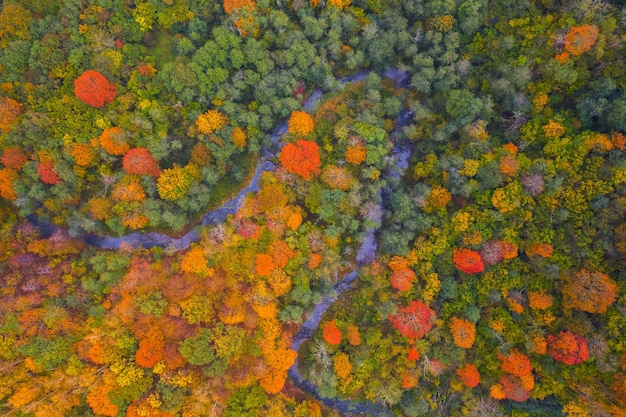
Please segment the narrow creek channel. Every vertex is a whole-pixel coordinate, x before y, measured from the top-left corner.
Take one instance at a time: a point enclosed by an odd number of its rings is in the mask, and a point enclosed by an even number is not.
[[[231,199],[203,216],[201,223],[180,238],[173,238],[165,234],[153,232],[142,233],[138,232],[119,237],[87,233],[82,236],[87,245],[103,249],[119,249],[122,244],[135,248],[139,247],[150,248],[155,246],[180,250],[187,248],[190,244],[199,240],[201,227],[224,222],[228,216],[237,213],[248,193],[256,193],[259,189],[258,181],[262,173],[274,170],[275,166],[270,160],[270,155],[262,150],[260,159],[250,182]],[[317,386],[304,378],[299,369],[297,358],[287,373],[297,387],[312,394],[327,406],[334,409],[347,416],[365,415],[384,416],[392,416],[390,410],[379,404],[367,401],[355,401],[321,397]],[[307,319],[293,338],[291,348],[297,352],[303,343],[311,339],[327,310],[343,293],[347,291],[358,278],[358,271],[354,270],[346,275],[334,285],[335,296],[324,300],[316,305]],[[399,178],[407,167],[411,149],[405,144],[394,142],[391,157],[391,167],[383,174],[393,178]],[[357,256],[358,266],[366,265],[373,260],[376,252],[376,229],[370,228],[365,231],[365,235]],[[384,70],[381,75],[393,80],[397,88],[409,88],[410,74],[403,70],[393,67]],[[41,221],[33,214],[26,219],[39,229],[42,235],[49,236],[61,228]],[[271,143],[282,147],[280,140],[287,132],[287,122],[283,121],[270,131]],[[324,92],[320,89],[314,90],[302,106],[309,112],[321,101]],[[338,80],[339,87],[363,80],[371,71],[362,71]],[[397,118],[396,130],[408,124],[412,116],[408,110],[403,110]]]

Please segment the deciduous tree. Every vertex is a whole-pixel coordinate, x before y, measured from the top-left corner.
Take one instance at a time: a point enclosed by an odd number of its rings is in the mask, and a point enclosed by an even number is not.
[[[609,277],[605,274],[599,271],[590,272],[584,269],[572,274],[566,278],[566,282],[562,290],[564,303],[567,307],[588,312],[601,314],[605,313],[607,309],[617,298],[619,290],[617,284]]]
[[[80,75],[74,82],[74,90],[77,97],[86,104],[96,107],[103,107],[105,103],[111,103],[115,98],[117,94],[117,86],[109,81],[104,75],[94,70],[87,70]]]
[[[310,180],[312,176],[320,173],[321,159],[320,161],[319,147],[316,142],[299,140],[295,143],[287,143],[283,148],[280,157],[280,161],[283,166],[288,172],[299,175],[305,179]]]
[[[460,381],[469,388],[473,388],[477,386],[480,382],[480,375],[475,365],[471,364],[466,364],[456,369],[456,373]]]
[[[599,32],[598,26],[585,24],[577,27],[572,27],[565,37],[564,40],[564,47],[567,52],[573,55],[580,55],[589,50],[597,42]]]
[[[17,180],[18,176],[17,172],[14,169],[5,168],[0,170],[0,196],[6,199],[13,200],[17,198],[17,196],[13,187],[14,182]]]
[[[419,339],[423,337],[431,330],[434,325],[436,318],[435,312],[420,300],[416,301],[410,301],[407,306],[398,308],[399,312],[388,317],[394,327],[405,337]]]
[[[0,96],[0,130],[4,132],[8,132],[13,123],[17,120],[22,111],[23,105],[20,103],[10,98]],[[10,8],[10,5],[5,6]]]
[[[502,354],[498,352],[498,357],[501,362],[501,369],[505,372],[507,372],[520,378],[530,374],[533,369],[529,357],[525,355],[516,349],[512,349],[508,354]]]
[[[449,327],[451,331],[455,345],[465,349],[469,349],[473,346],[475,338],[475,324],[465,319],[456,317],[452,317],[449,323]]]
[[[467,274],[479,273],[484,270],[484,264],[482,259],[479,253],[473,250],[465,248],[455,248],[453,251],[453,261],[456,267],[463,272]]]
[[[589,352],[586,339],[569,331],[562,331],[556,335],[547,335],[547,354],[555,360],[568,365],[572,365],[579,364],[588,359],[589,355]]]
[[[301,136],[306,136],[313,131],[314,127],[314,121],[310,114],[300,111],[292,112],[288,122],[288,131],[289,133]]]
[[[342,332],[337,326],[335,320],[326,323],[322,325],[322,337],[328,344],[333,345],[339,345],[342,340]]]
[[[193,181],[193,177],[185,168],[175,165],[171,168],[162,170],[157,180],[157,187],[159,195],[162,199],[172,201],[178,200],[187,194]]]
[[[148,149],[141,147],[131,149],[125,154],[122,163],[124,169],[128,174],[149,175],[156,177],[159,175],[159,168],[158,164]]]
[[[109,154],[118,156],[123,155],[130,149],[130,147],[127,141],[127,134],[119,127],[112,127],[110,128],[105,128],[99,137],[99,142],[103,149]]]
[[[213,109],[203,114],[199,115],[196,121],[196,125],[201,133],[206,134],[210,134],[217,130],[221,129],[228,124],[228,117],[217,110]]]

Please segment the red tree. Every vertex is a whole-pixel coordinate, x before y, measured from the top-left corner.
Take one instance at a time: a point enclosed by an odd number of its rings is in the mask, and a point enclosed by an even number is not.
[[[37,173],[40,177],[42,182],[52,185],[57,184],[59,180],[58,174],[54,171],[54,163],[50,161],[46,161],[44,162],[40,162],[37,169]]]
[[[159,169],[158,164],[149,151],[145,148],[140,147],[129,150],[124,156],[122,163],[124,169],[128,174],[146,175],[150,175],[155,177],[159,175]]]
[[[436,319],[435,312],[420,300],[409,302],[408,306],[399,308],[398,313],[390,316],[389,319],[394,327],[404,336],[410,338],[421,338],[432,329]]]
[[[108,79],[98,72],[93,70],[87,70],[74,81],[75,91],[76,96],[84,103],[96,107],[103,107],[105,103],[110,103],[115,99],[117,92],[117,86],[114,84],[108,81]]]
[[[319,147],[316,142],[302,140],[298,140],[295,144],[291,143],[287,143],[283,148],[280,157],[280,162],[288,172],[299,175],[308,180],[315,174],[319,174],[321,163],[319,152]]]
[[[569,331],[562,331],[557,335],[548,335],[547,338],[548,345],[547,352],[553,359],[568,365],[580,364],[588,358],[589,352],[586,339]]]
[[[484,270],[484,264],[482,259],[479,253],[473,250],[465,248],[459,248],[453,250],[453,260],[457,268],[463,272],[467,274],[479,273]]]

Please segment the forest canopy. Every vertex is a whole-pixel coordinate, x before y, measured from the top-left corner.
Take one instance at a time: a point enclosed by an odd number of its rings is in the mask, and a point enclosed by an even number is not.
[[[393,415],[398,416],[506,416],[626,417],[626,357],[626,9],[622,1],[440,0],[165,0],[3,0],[0,9],[0,415],[27,417],[76,416],[136,417]]]

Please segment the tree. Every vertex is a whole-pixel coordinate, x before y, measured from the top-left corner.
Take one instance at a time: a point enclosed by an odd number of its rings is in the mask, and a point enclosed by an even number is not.
[[[210,134],[225,127],[228,123],[228,116],[223,114],[217,110],[213,109],[203,114],[199,115],[196,121],[196,125],[199,131],[204,134]]]
[[[29,22],[32,17],[31,12],[18,3],[5,3],[0,13],[0,49],[5,49],[10,41],[17,39],[31,39],[31,34],[29,28]]]
[[[190,364],[199,366],[208,364],[215,360],[216,354],[212,341],[213,337],[211,330],[203,328],[194,336],[186,339],[179,343],[179,351],[181,354]]]
[[[255,262],[255,271],[261,276],[265,277],[269,276],[271,272],[276,266],[273,259],[271,255],[262,253],[257,254]]]
[[[452,317],[449,323],[449,327],[451,331],[455,345],[465,349],[469,349],[473,346],[475,338],[475,324],[465,319],[460,318],[456,317]]]
[[[112,155],[123,155],[129,151],[130,147],[127,141],[127,134],[119,127],[112,127],[110,128],[105,128],[99,137],[99,142],[102,147],[108,153]]]
[[[151,368],[163,359],[165,345],[163,333],[155,328],[149,332],[147,336],[139,341],[139,347],[135,354],[135,358],[137,365],[146,368]]]
[[[316,142],[299,140],[295,143],[287,143],[283,148],[280,157],[280,161],[284,168],[290,173],[296,174],[308,180],[312,178],[312,176],[320,173],[321,159],[320,161],[319,147]]]
[[[496,264],[501,261],[504,257],[504,249],[500,241],[494,240],[490,240],[483,245],[480,250],[480,257],[483,262],[488,265],[492,265]]]
[[[345,158],[348,163],[355,165],[359,165],[366,160],[367,152],[367,148],[363,144],[358,143],[348,146],[346,150],[346,154]]]
[[[225,0],[223,3],[223,7],[225,12],[230,15],[242,9],[250,11],[255,7],[255,2],[252,0]]]
[[[115,417],[118,412],[118,407],[112,403],[109,397],[109,393],[115,388],[112,384],[101,384],[87,394],[86,398],[87,402],[94,412],[95,414],[104,416]]]
[[[172,201],[178,200],[187,194],[194,179],[187,169],[175,165],[171,168],[162,170],[157,180],[157,187],[159,195],[162,199]]]
[[[321,179],[332,189],[348,190],[353,181],[353,179],[349,173],[346,168],[333,165],[328,165],[324,167]]]
[[[288,133],[301,136],[306,136],[313,131],[314,127],[314,121],[310,114],[300,111],[293,111],[288,121]]]
[[[465,248],[455,248],[453,251],[453,261],[456,267],[463,272],[467,274],[479,273],[484,270],[484,264],[481,257],[479,253],[473,250]]]
[[[42,182],[46,184],[53,185],[58,183],[60,179],[54,169],[54,162],[50,161],[42,161],[38,163],[37,171],[37,175],[39,175]]]
[[[208,266],[208,264],[202,248],[198,246],[195,246],[184,255],[181,262],[181,271],[196,274],[203,276],[208,274],[212,271]]]
[[[339,352],[333,356],[333,367],[337,375],[340,379],[345,380],[349,377],[352,370],[352,365],[350,362],[348,355],[342,352]]]
[[[547,243],[538,243],[536,244],[532,244],[526,251],[526,255],[530,257],[531,256],[539,256],[545,258],[549,258],[552,254],[554,249],[553,246]]]
[[[86,104],[96,107],[101,108],[107,103],[111,103],[115,98],[117,94],[117,87],[114,83],[109,82],[107,78],[100,73],[94,70],[87,70],[80,75],[74,82],[74,90],[77,97]]]
[[[13,123],[17,120],[22,111],[23,105],[12,99],[7,97],[0,97],[0,130],[4,132],[8,132]],[[10,5],[5,6],[10,8]]]
[[[93,147],[87,144],[73,144],[70,153],[74,159],[77,165],[81,167],[86,167],[90,165],[95,158],[95,153]]]
[[[499,381],[503,391],[504,398],[514,401],[519,402],[523,402],[527,401],[530,395],[528,391],[524,389],[520,383],[519,379],[513,377],[509,375],[503,375]]]
[[[247,138],[246,133],[243,129],[239,127],[235,127],[232,132],[231,135],[231,139],[234,145],[241,148],[245,147],[247,142]]]
[[[589,50],[596,43],[599,33],[598,26],[585,24],[577,27],[572,27],[565,37],[564,40],[564,47],[567,52],[573,55],[580,55]]]
[[[456,373],[460,381],[469,388],[473,388],[477,386],[480,382],[480,375],[475,365],[471,364],[466,364],[456,369]]]
[[[122,164],[125,171],[130,174],[145,175],[150,175],[156,178],[159,174],[159,168],[158,164],[150,152],[146,148],[141,147],[137,148],[131,149],[123,156]]]
[[[406,337],[419,339],[423,337],[431,330],[434,325],[436,318],[435,312],[420,300],[416,301],[410,301],[407,306],[398,308],[398,313],[389,316],[389,319],[394,327],[399,331],[402,336]]]
[[[498,357],[501,362],[501,369],[505,372],[509,373],[513,375],[521,378],[532,373],[533,368],[530,362],[529,357],[520,352],[516,349],[512,349],[508,354],[502,354],[498,352]]]
[[[136,201],[141,202],[146,199],[146,194],[142,184],[139,178],[134,176],[125,176],[121,181],[115,184],[112,190],[111,198],[116,201],[131,202]]]
[[[16,171],[8,168],[0,169],[0,196],[6,199],[13,200],[17,198],[16,194],[13,187],[14,182],[18,179],[18,175]]]
[[[588,345],[587,347],[586,339],[569,331],[562,331],[557,335],[547,335],[547,352],[549,356],[558,361],[568,365],[572,365],[579,364],[588,359],[589,355]]]
[[[342,333],[340,329],[336,325],[335,319],[331,321],[326,323],[322,327],[322,336],[324,340],[331,345],[339,345],[342,340]]]
[[[393,274],[390,282],[392,286],[400,291],[406,291],[410,290],[413,282],[416,278],[415,272],[409,269],[407,260],[403,258],[398,256],[393,256],[387,265],[393,270]]]
[[[605,274],[599,271],[590,272],[584,269],[572,274],[566,278],[566,282],[562,290],[564,302],[566,307],[593,313],[602,314],[606,312],[609,305],[616,301],[619,290],[617,284]]]
[[[538,292],[530,291],[529,290],[528,295],[529,306],[533,309],[540,310],[544,310],[551,307],[553,305],[554,299],[550,294],[547,294],[543,291]]]

